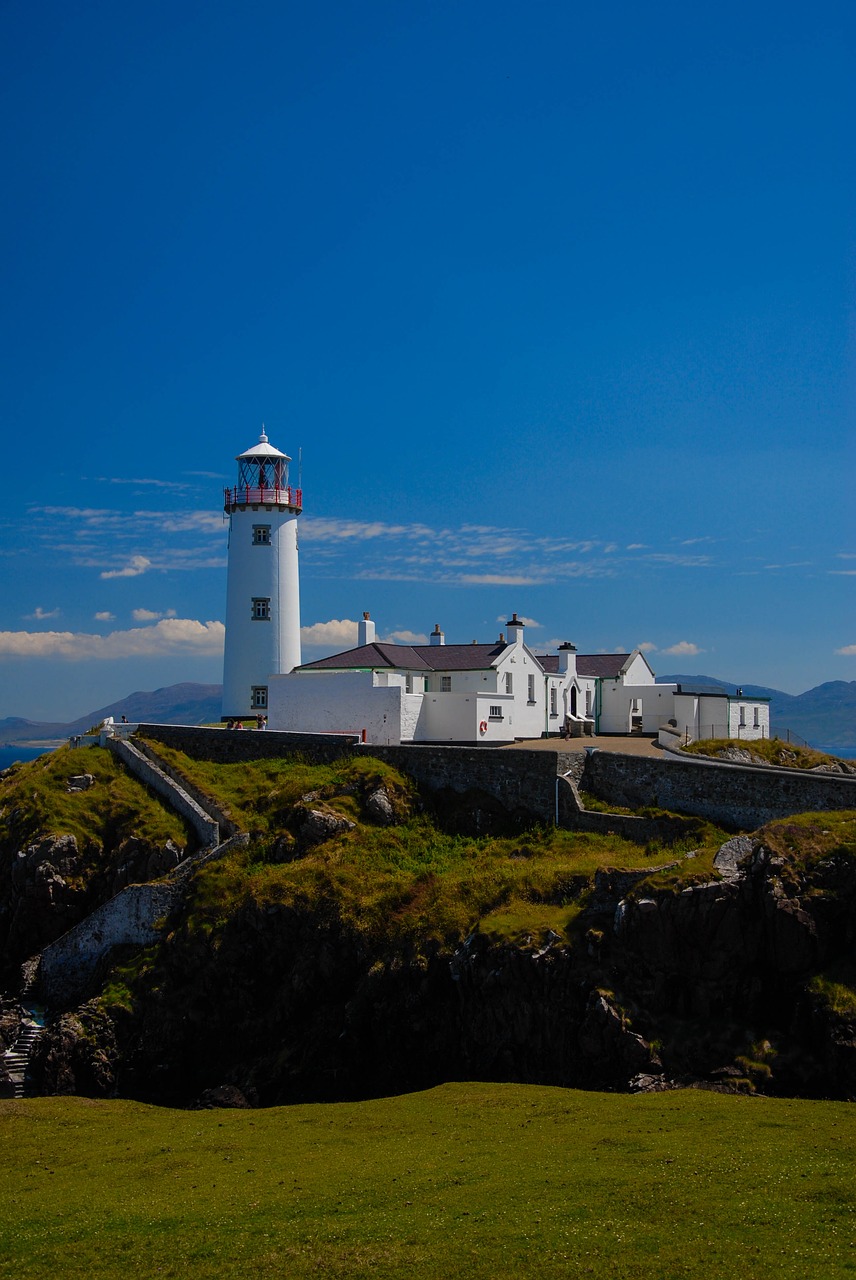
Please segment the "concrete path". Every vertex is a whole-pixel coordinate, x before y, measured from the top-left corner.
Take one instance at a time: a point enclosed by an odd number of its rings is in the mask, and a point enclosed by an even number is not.
[[[636,736],[600,736],[564,739],[558,737],[520,741],[498,749],[512,748],[540,751],[565,752],[583,752],[588,748],[636,756],[663,758],[665,754],[653,738]]]

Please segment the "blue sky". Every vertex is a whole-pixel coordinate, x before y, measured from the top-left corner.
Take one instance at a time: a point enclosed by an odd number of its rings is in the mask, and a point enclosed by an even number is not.
[[[305,658],[346,645],[364,608],[385,636],[424,636],[439,621],[449,640],[493,639],[512,609],[532,622],[526,636],[536,649],[564,638],[591,652],[645,645],[655,671],[701,671],[798,692],[825,679],[856,679],[854,464],[854,6],[850,3],[583,4],[423,0],[353,3],[11,3],[0,8],[3,186],[0,363],[6,461],[0,556],[0,715],[70,718],[136,689],[221,677],[226,541],[220,493],[264,422],[273,443],[302,461],[301,582]]]

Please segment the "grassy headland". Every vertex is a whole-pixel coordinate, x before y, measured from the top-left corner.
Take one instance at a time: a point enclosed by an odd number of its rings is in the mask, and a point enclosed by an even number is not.
[[[107,1279],[129,1275],[171,1277],[289,1276],[468,1277],[572,1276],[624,1280],[708,1280],[715,1276],[752,1280],[852,1276],[856,1202],[851,1176],[856,1150],[856,1112],[845,1104],[728,1097],[692,1091],[630,1097],[524,1086],[469,1083],[375,1101],[248,1111],[173,1112],[125,1102],[55,1099],[0,1103],[2,1209],[0,1224],[0,1274],[25,1280],[50,1274]]]

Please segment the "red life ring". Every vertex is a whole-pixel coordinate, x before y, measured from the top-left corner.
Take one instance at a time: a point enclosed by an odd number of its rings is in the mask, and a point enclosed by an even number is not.
[[[486,721],[482,720],[479,725],[479,732],[483,734],[487,731],[488,726]]]

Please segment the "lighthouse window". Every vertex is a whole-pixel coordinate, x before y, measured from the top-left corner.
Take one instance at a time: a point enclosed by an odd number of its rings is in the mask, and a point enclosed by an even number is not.
[[[270,530],[270,525],[253,525],[253,545],[268,546],[271,544]]]
[[[254,686],[252,689],[252,695],[251,704],[254,709],[266,709],[268,705],[268,690],[266,686]]]
[[[271,615],[270,612],[270,598],[253,598],[252,603],[252,618],[255,620],[269,620]]]

